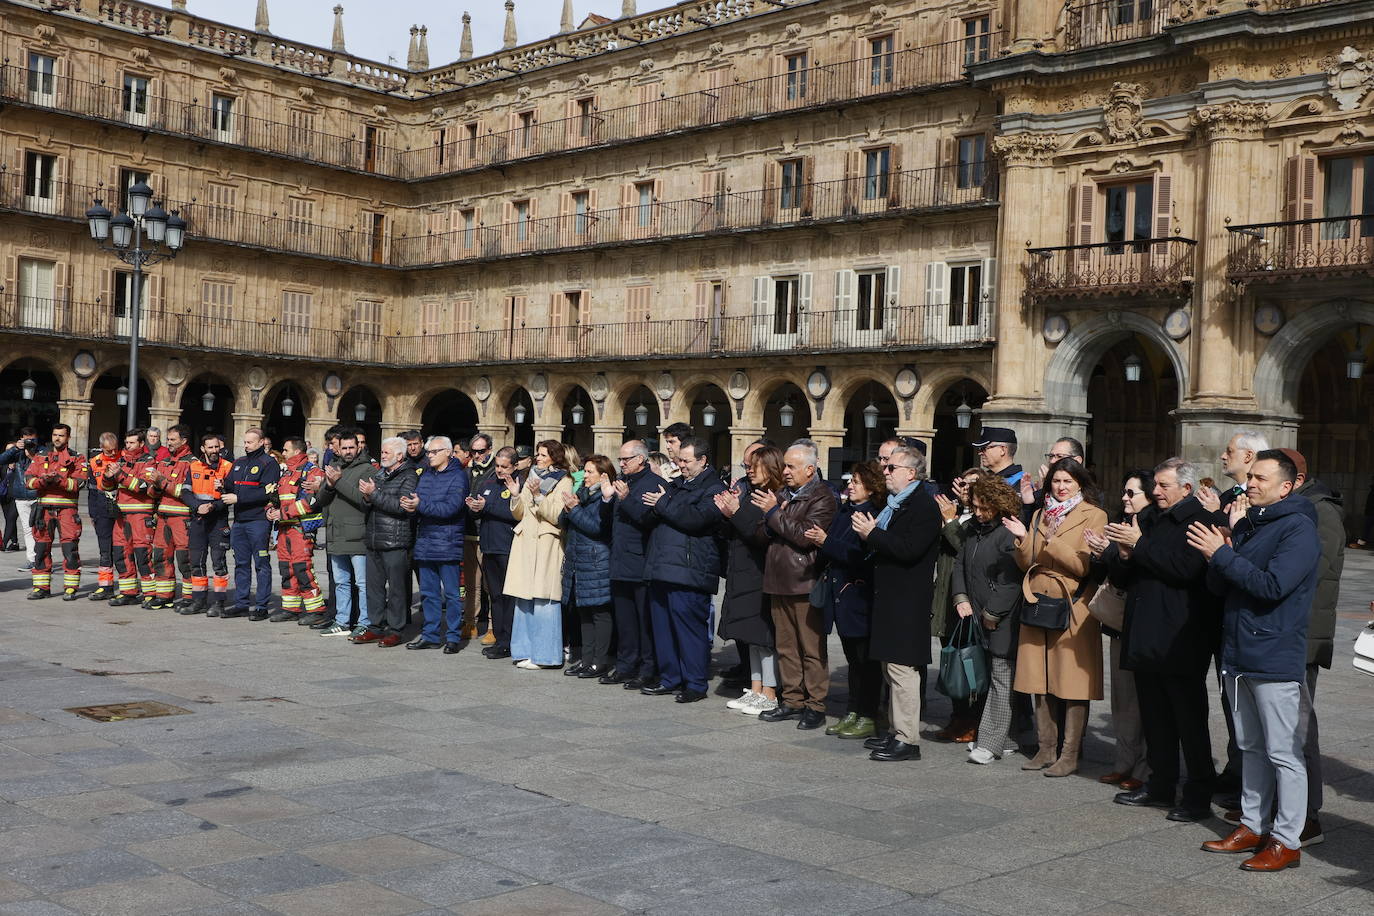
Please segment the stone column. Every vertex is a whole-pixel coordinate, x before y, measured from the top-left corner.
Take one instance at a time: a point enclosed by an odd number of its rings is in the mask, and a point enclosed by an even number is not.
[[[305,436],[310,446],[318,450],[322,458],[328,444],[325,439],[325,433],[339,421],[333,416],[328,415],[320,417],[310,417],[306,418]]]
[[[503,447],[512,444],[512,428],[508,425],[501,425],[482,423],[480,427],[481,432],[492,437],[494,450]]]
[[[623,441],[624,433],[624,427],[619,425],[606,425],[594,424],[592,427],[594,447],[596,452],[610,457],[614,463],[617,456],[619,448]]]
[[[809,430],[809,438],[817,444],[820,458],[818,472],[823,478],[828,479],[838,477],[840,470],[839,465],[831,466],[831,448],[842,448],[844,444],[845,430],[841,428],[820,428],[813,425]]]
[[[181,410],[176,408],[158,407],[149,407],[150,426],[159,428],[163,433],[162,441],[165,445],[167,431],[169,427],[180,422]]]
[[[83,453],[99,443],[90,441],[90,418],[94,405],[87,399],[64,399],[57,402],[60,421],[71,427],[70,446],[71,451]]]
[[[251,412],[235,412],[231,414],[231,430],[228,434],[231,438],[226,444],[236,456],[242,453],[242,442],[245,431],[249,428],[259,426],[262,422],[262,416],[260,412],[253,411]]]
[[[556,425],[552,424],[536,423],[533,427],[535,442],[546,440],[550,440],[561,441],[562,437],[563,427],[560,423]]]
[[[914,438],[920,440],[925,443],[928,450],[933,447],[933,440],[936,432],[933,428],[911,427],[900,427],[895,430],[895,436],[902,436]]]

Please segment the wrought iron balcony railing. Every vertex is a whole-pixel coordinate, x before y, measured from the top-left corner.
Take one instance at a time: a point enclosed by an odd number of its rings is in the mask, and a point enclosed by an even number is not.
[[[1169,21],[1172,0],[1089,0],[1089,2],[1069,3],[1066,7],[1065,49],[1071,50],[1137,39],[1159,34]]]
[[[1352,215],[1227,227],[1230,233],[1227,267],[1228,278],[1235,282],[1269,282],[1313,276],[1346,275],[1367,275],[1374,271],[1374,214]]]
[[[682,358],[767,353],[873,351],[977,347],[992,343],[992,301],[969,304],[884,305],[863,309],[824,311],[791,310],[759,315],[470,330],[428,335],[388,336],[374,330],[304,326],[276,320],[250,321],[199,309],[144,309],[139,313],[140,340],[147,345],[210,353],[227,353],[295,360],[401,368],[521,362],[596,361],[650,358]],[[8,333],[73,340],[126,341],[131,333],[131,310],[121,303],[82,302],[7,294],[0,296],[0,327]]]
[[[1027,294],[1037,298],[1083,298],[1129,296],[1157,297],[1187,294],[1194,280],[1195,240],[1178,237],[1027,249]]]

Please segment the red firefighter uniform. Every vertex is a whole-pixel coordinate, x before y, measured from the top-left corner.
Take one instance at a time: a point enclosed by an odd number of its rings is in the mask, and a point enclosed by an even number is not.
[[[112,600],[120,604],[135,604],[141,587],[144,595],[155,594],[155,584],[150,555],[155,521],[156,496],[153,488],[157,480],[156,460],[150,457],[145,447],[134,450],[122,449],[119,461],[108,466],[100,481],[102,489],[115,492],[118,515],[114,531],[120,595]]]
[[[115,509],[112,498],[113,494],[100,489],[100,481],[106,468],[120,459],[118,451],[108,453],[102,450],[89,459],[89,474],[91,493],[90,512],[92,521],[96,530],[99,548],[98,587],[91,597],[91,601],[112,598],[117,593],[114,567],[113,536]]]
[[[291,614],[320,612],[326,602],[313,574],[313,539],[305,534],[302,520],[316,512],[317,495],[304,487],[305,483],[320,480],[324,477],[323,471],[308,460],[303,452],[284,462],[284,472],[277,485],[280,517],[277,521],[277,549],[282,587],[282,611]]]
[[[145,595],[145,607],[170,607],[175,597],[178,568],[181,573],[183,587],[189,592],[191,575],[188,535],[188,524],[193,491],[189,475],[191,456],[190,448],[184,444],[177,451],[158,461],[154,492],[158,495],[157,521],[152,548],[152,561],[155,579],[155,596]]]
[[[78,506],[78,497],[82,483],[87,479],[88,469],[84,457],[64,448],[37,455],[30,464],[25,480],[26,485],[37,492],[37,502],[32,530],[35,554],[32,576],[33,597],[45,597],[50,594],[53,563],[52,552],[55,531],[60,542],[63,555],[64,597],[69,600],[75,597],[80,578],[79,543],[82,529]]]
[[[190,461],[188,473],[193,495],[187,502],[194,507],[189,522],[189,535],[192,593],[192,608],[202,613],[210,603],[211,580],[207,575],[207,555],[214,572],[213,585],[214,603],[223,607],[228,584],[227,552],[229,543],[228,534],[228,508],[219,501],[222,491],[222,482],[233,464],[222,457],[212,466],[201,456]],[[210,509],[205,514],[198,511],[201,505],[209,505]]]

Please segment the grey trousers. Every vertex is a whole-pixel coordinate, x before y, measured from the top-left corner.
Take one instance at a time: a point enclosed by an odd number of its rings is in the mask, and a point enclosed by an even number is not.
[[[1017,744],[1009,735],[1012,716],[1012,684],[1014,677],[1014,658],[1003,658],[989,655],[989,675],[990,685],[977,731],[976,746],[984,748],[999,758],[1009,751],[1016,749]]]
[[[911,745],[918,745],[921,709],[921,668],[884,661],[883,666],[884,674],[890,688],[890,715],[892,728],[898,740]]]
[[[1258,835],[1269,834],[1289,849],[1295,850],[1301,847],[1300,836],[1307,819],[1308,790],[1303,751],[1307,724],[1302,714],[1306,685],[1295,681],[1269,681],[1229,675],[1224,682],[1227,703],[1232,707],[1237,743],[1242,753],[1242,823]]]
[[[1120,637],[1112,637],[1110,641],[1111,691],[1111,722],[1116,741],[1115,762],[1112,770],[1143,781],[1148,780],[1149,768],[1146,758],[1146,744],[1134,674],[1120,668],[1121,642]]]
[[[1303,696],[1303,706],[1301,714],[1306,723],[1307,730],[1303,747],[1304,760],[1307,774],[1308,794],[1308,815],[1315,818],[1323,806],[1323,788],[1317,717],[1314,708],[1319,665],[1313,664],[1306,667],[1306,690]]]

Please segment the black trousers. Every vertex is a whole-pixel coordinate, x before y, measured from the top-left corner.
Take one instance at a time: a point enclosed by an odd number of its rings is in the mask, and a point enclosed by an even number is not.
[[[880,662],[869,657],[869,637],[840,637],[848,668],[848,698],[846,712],[867,718],[876,718],[881,710],[880,699],[884,679]]]
[[[115,564],[113,541],[113,536],[115,520],[111,514],[90,517],[97,536],[100,568],[113,568]]]
[[[624,677],[638,677],[647,683],[656,684],[658,680],[658,667],[654,651],[653,629],[648,604],[647,583],[630,581],[611,581],[614,622],[617,643],[616,670]]]
[[[3,535],[0,539],[0,547],[8,547],[12,545],[18,545],[18,512],[15,500],[7,496],[0,500],[0,509],[3,513]]]
[[[411,572],[410,551],[405,549],[368,551],[367,584],[368,619],[373,629],[385,633],[399,633],[407,626],[408,608],[406,604],[406,588]]]
[[[1149,791],[1155,797],[1173,799],[1179,778],[1179,752],[1181,748],[1187,771],[1182,800],[1185,806],[1202,808],[1209,804],[1216,778],[1208,726],[1208,696],[1207,667],[1205,663],[1191,670],[1180,669],[1163,672],[1134,672],[1148,760],[1150,766]]]
[[[588,606],[578,604],[577,611],[580,621],[582,654],[580,659],[583,665],[603,666],[609,664],[613,627],[612,604]]]
[[[514,599],[505,594],[505,582],[509,561],[509,555],[483,552],[481,558],[481,566],[484,586],[490,595],[490,603],[491,625],[496,639],[495,647],[508,650],[510,645],[514,611]]]

